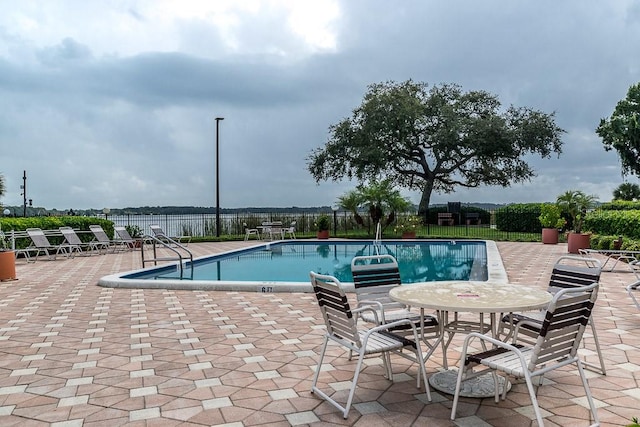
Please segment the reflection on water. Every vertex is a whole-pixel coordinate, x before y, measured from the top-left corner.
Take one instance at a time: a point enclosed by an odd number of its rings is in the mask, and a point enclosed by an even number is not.
[[[336,276],[341,282],[352,282],[350,263],[354,256],[381,254],[389,254],[397,258],[403,283],[455,280],[474,280],[483,281],[488,279],[486,245],[480,241],[424,241],[420,242],[384,241],[377,248],[370,242],[356,241],[352,242],[335,242],[318,244],[314,242],[276,243],[222,258],[218,257],[196,261],[193,279],[200,280],[298,282],[307,282],[309,271]],[[162,274],[162,278],[176,277],[174,272]]]

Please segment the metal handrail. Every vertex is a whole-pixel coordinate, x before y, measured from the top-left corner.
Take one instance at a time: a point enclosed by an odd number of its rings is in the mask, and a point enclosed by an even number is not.
[[[153,262],[156,266],[158,261],[178,261],[178,268],[180,272],[180,278],[182,279],[184,275],[184,266],[186,259],[178,248],[187,253],[191,269],[191,278],[193,278],[193,255],[191,251],[183,245],[168,237],[163,235],[154,236],[148,235],[144,235],[142,238],[141,250],[142,266],[145,267],[146,263]],[[157,245],[158,245],[176,254],[176,257],[158,257],[157,252]],[[153,258],[145,259],[145,247],[147,244],[151,245],[153,249]]]

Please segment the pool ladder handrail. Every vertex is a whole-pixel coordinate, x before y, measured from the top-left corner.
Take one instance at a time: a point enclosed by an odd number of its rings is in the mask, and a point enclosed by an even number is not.
[[[382,245],[382,239],[381,224],[382,223],[378,222],[376,228],[376,233],[375,238],[373,242],[374,248],[376,255],[380,255],[380,249]]]
[[[177,266],[180,272],[180,279],[182,279],[184,275],[184,265],[187,261],[187,256],[183,256],[183,254],[180,250],[184,251],[188,256],[189,265],[191,268],[191,278],[193,278],[193,254],[189,249],[180,243],[164,235],[158,236],[144,235],[142,238],[141,251],[142,265],[143,269],[147,263],[152,262],[157,265],[158,261],[175,261],[179,262]],[[158,257],[157,252],[157,244],[175,254],[173,257]],[[145,259],[145,246],[151,245],[153,250],[153,258]]]

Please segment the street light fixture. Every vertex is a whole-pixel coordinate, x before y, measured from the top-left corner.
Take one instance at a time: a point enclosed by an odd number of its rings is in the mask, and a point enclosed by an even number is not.
[[[216,125],[216,237],[220,237],[220,201],[219,194],[220,196],[219,183],[219,124],[221,120],[225,119],[221,117],[215,117]]]

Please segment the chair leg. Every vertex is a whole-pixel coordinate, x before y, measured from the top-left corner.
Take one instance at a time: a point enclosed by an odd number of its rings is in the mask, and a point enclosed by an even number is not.
[[[577,360],[578,369],[583,385],[590,408],[594,419],[594,425],[599,426],[599,420],[597,414],[597,410],[591,394],[587,379],[584,373],[583,364],[580,360]]]
[[[538,426],[544,426],[542,415],[538,404],[535,390],[532,382],[531,377],[525,367],[523,367],[526,385],[530,395],[530,397],[538,423]]]
[[[328,344],[328,336],[325,336],[325,338],[319,358],[319,359],[316,371],[313,379],[311,392],[314,393],[317,383],[321,369],[322,364]]]
[[[594,321],[592,316],[589,318],[589,322],[595,344],[596,352],[597,352],[600,364],[600,371],[602,375],[606,375],[605,365],[598,338]],[[590,367],[597,369],[596,365],[584,362],[584,364],[587,368]],[[583,341],[584,344],[584,338]]]

